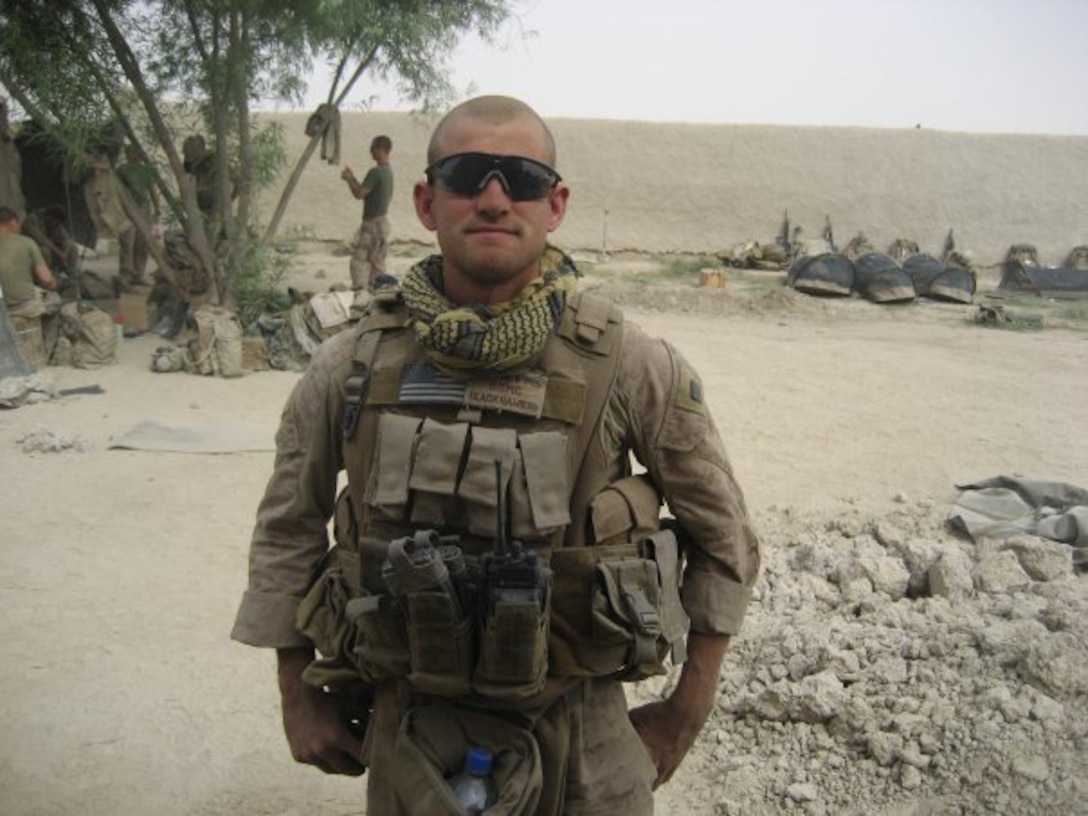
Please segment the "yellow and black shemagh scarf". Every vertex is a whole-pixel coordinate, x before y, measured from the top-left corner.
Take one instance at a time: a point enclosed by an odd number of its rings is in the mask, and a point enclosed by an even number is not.
[[[491,305],[473,304],[458,306],[447,299],[443,292],[441,255],[432,256],[415,265],[404,278],[401,285],[404,300],[411,316],[410,325],[431,362],[439,368],[452,372],[501,374],[514,371],[527,365],[539,354],[565,307],[567,297],[576,290],[577,271],[571,259],[560,250],[549,245],[540,259],[540,276],[529,283],[513,301]]]

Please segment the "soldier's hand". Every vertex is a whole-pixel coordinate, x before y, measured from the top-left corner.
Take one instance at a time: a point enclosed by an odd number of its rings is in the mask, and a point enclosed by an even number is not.
[[[351,181],[354,177],[354,173],[350,167],[345,166],[342,170],[340,176],[342,180],[347,181]]]
[[[648,704],[632,710],[630,718],[656,765],[658,772],[655,788],[667,782],[695,741],[714,705],[722,657],[729,647],[730,637],[726,635],[690,632],[687,643],[688,659],[684,664],[675,690],[667,700]]]
[[[362,759],[362,742],[348,727],[341,704],[334,696],[313,688],[305,687],[291,699],[284,697],[282,707],[285,733],[294,759],[299,762],[316,766],[325,772],[357,776],[362,774],[366,769]]]
[[[685,717],[666,701],[647,704],[631,710],[629,717],[655,764],[658,774],[654,784],[655,789],[669,780],[694,743],[703,725],[703,719]]]
[[[343,700],[305,683],[301,679],[301,673],[312,656],[310,650],[279,650],[279,676],[284,729],[293,758],[299,762],[316,766],[325,772],[357,776],[365,772],[366,767],[362,760],[362,740],[351,731]]]

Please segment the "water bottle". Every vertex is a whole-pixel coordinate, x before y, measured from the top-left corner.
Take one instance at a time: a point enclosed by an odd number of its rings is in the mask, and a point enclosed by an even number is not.
[[[482,748],[470,748],[466,753],[463,770],[450,779],[450,785],[460,805],[469,814],[481,814],[496,803],[497,795],[494,781],[491,776],[492,752]]]

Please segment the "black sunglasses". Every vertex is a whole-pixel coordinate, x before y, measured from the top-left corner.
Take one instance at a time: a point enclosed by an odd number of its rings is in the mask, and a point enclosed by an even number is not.
[[[437,161],[424,170],[429,184],[439,184],[448,190],[460,196],[473,197],[482,193],[492,177],[497,178],[510,199],[514,201],[527,201],[545,198],[561,179],[557,171],[542,163],[525,157],[497,155],[477,152],[468,152],[451,155]]]

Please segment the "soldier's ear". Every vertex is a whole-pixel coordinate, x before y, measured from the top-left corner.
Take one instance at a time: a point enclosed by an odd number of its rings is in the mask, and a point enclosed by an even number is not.
[[[547,228],[549,232],[557,230],[564,219],[570,193],[569,187],[563,182],[559,182],[550,192],[548,201],[551,212]]]
[[[425,228],[432,231],[436,230],[436,223],[433,212],[434,189],[432,185],[422,181],[417,182],[413,190],[413,198],[418,218]]]

